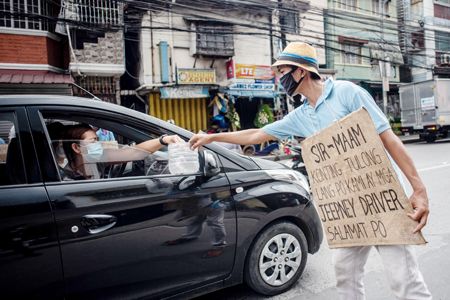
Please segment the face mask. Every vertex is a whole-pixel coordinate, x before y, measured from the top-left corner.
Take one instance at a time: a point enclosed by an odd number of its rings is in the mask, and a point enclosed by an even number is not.
[[[87,154],[93,158],[98,159],[103,155],[103,149],[101,143],[97,142],[93,142],[95,143],[90,143],[86,145],[87,153]]]
[[[61,168],[65,168],[67,166],[68,162],[69,161],[65,158],[64,158],[62,163],[58,163],[58,164]]]
[[[293,70],[286,74],[280,78],[280,82],[283,87],[288,95],[291,96],[293,96],[295,91],[301,83],[303,81],[304,77],[301,78],[299,82],[296,82],[292,74],[297,70],[295,69],[293,69]]]
[[[61,144],[57,146],[56,149],[56,155],[59,157],[65,157],[65,153],[63,148]]]

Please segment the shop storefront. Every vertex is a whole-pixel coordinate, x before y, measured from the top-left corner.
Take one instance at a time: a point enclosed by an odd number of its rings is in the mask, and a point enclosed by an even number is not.
[[[233,102],[236,110],[240,117],[241,129],[255,128],[260,123],[256,120],[259,112],[263,109],[267,111],[270,107],[270,120],[273,121],[276,115],[280,113],[281,109],[279,99],[279,95],[275,88],[275,77],[273,72],[269,66],[259,65],[241,64],[235,63],[229,77],[231,83],[224,91]]]
[[[173,86],[161,87],[158,93],[151,93],[149,96],[149,114],[166,121],[170,121],[179,126],[193,132],[197,132],[201,130],[206,131],[208,126],[208,121],[209,117],[207,112],[207,108],[210,97],[210,89],[216,85],[215,69],[185,69],[177,69],[177,85]]]

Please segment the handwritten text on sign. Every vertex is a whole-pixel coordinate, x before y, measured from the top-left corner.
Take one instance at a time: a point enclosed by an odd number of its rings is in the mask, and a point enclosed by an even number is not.
[[[330,248],[370,245],[407,244],[421,244],[426,242],[421,234],[411,234],[417,223],[408,217],[407,213],[412,212],[412,207],[385,152],[383,145],[368,112],[363,108],[345,117],[336,123],[303,141],[302,146],[305,163],[308,173],[315,203],[325,231]]]

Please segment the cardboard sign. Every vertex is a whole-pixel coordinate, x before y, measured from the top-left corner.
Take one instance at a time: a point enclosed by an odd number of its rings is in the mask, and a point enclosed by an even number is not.
[[[364,108],[352,113],[314,135],[302,141],[302,151],[310,182],[314,201],[321,220],[330,248],[371,245],[416,244],[426,243],[421,233],[411,234],[418,224],[406,215],[414,211],[401,185],[368,112]]]

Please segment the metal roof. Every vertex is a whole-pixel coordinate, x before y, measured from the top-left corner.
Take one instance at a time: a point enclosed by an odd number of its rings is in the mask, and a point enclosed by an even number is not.
[[[21,70],[0,70],[0,83],[17,84],[70,84],[74,82],[73,78],[67,74],[61,74],[45,71]]]

